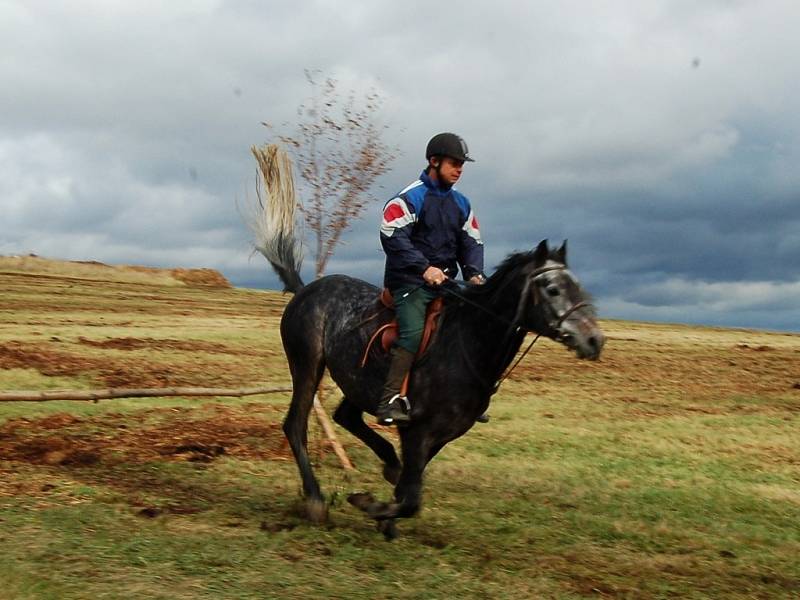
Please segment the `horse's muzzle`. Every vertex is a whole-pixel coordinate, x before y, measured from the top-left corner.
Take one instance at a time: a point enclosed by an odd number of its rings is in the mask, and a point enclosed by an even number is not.
[[[592,360],[598,360],[605,342],[605,336],[598,330],[595,334],[587,337],[584,344],[585,348],[579,347],[576,352],[579,358],[584,358]]]
[[[601,330],[595,325],[589,326],[585,323],[581,323],[576,331],[564,331],[559,335],[559,340],[569,348],[575,351],[578,358],[591,360],[595,360],[599,359],[601,353],[605,342],[605,337]]]

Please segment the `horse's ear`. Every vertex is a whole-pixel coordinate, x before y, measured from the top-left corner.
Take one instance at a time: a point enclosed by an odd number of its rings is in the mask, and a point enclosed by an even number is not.
[[[556,251],[556,257],[563,265],[567,266],[567,240],[565,239],[562,244],[560,248]]]
[[[535,250],[533,255],[534,261],[535,266],[541,266],[548,260],[549,254],[547,239],[543,239],[539,244]]]

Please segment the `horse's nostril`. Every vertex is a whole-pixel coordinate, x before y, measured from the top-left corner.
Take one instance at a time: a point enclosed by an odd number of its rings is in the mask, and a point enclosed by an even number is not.
[[[593,335],[587,338],[587,343],[591,349],[593,353],[597,356],[599,355],[604,343],[604,340],[602,336]]]

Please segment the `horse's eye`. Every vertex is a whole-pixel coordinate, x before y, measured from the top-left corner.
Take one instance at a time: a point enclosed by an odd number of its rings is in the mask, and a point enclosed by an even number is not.
[[[560,295],[560,291],[557,287],[553,286],[547,288],[547,294],[551,297],[556,297]]]

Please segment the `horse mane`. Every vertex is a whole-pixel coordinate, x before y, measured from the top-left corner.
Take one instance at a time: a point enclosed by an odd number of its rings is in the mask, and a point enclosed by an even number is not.
[[[509,302],[516,303],[522,290],[523,271],[530,273],[532,264],[537,261],[536,250],[510,253],[483,285],[468,285],[460,290],[460,295],[473,303],[497,309]],[[591,306],[593,298],[580,284],[577,280],[573,280],[577,286],[573,293],[572,302],[585,302]],[[547,256],[538,267],[549,261],[557,264],[566,266],[562,257],[556,249],[548,249]],[[446,303],[457,304],[458,299],[452,295],[446,294]]]
[[[520,273],[535,261],[535,250],[510,253],[497,268],[493,274],[489,276],[483,285],[472,285],[463,290],[463,295],[471,300],[484,304],[488,303],[495,304],[501,301],[507,294],[507,288],[519,279]],[[549,250],[547,260],[560,261],[557,257],[554,250]],[[515,302],[518,293],[513,293]]]

